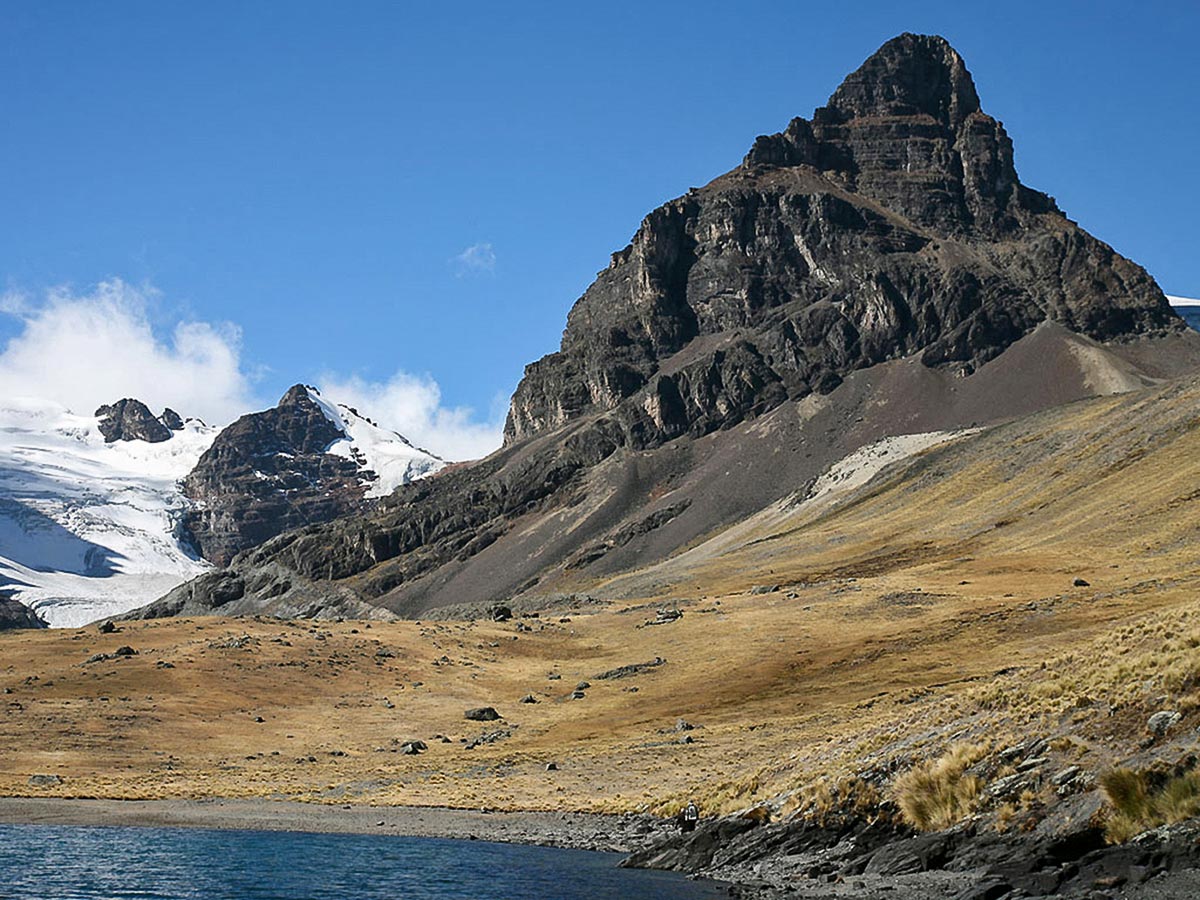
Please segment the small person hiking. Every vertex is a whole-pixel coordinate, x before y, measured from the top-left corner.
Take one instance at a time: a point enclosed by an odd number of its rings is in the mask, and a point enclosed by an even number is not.
[[[686,832],[690,832],[694,831],[699,819],[699,811],[694,801],[689,800],[688,804],[683,810],[680,816],[681,831]]]

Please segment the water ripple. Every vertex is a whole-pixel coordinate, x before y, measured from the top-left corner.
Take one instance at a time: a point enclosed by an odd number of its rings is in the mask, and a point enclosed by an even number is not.
[[[616,869],[617,855],[500,844],[435,839],[332,834],[32,825],[0,827],[0,899],[5,900],[658,900],[704,900],[720,896],[714,885],[691,882],[676,874]]]

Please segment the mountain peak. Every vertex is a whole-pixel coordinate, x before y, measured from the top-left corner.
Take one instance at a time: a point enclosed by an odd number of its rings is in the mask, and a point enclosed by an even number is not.
[[[946,40],[940,36],[905,33],[886,42],[856,70],[848,76],[830,98],[828,106],[840,119],[927,115],[944,124],[955,128],[971,114],[980,111],[980,101],[972,78],[962,58]]]
[[[288,389],[275,407],[243,416],[222,431],[183,482],[185,495],[198,503],[187,519],[187,529],[201,556],[225,566],[237,552],[258,545],[288,529],[324,521],[362,509],[365,502],[391,493],[395,488],[442,468],[444,461],[414,447],[401,435],[385,430],[346,406],[325,399],[315,387],[297,383]]]
[[[795,118],[783,133],[759,136],[743,163],[745,169],[753,171],[802,166],[831,176],[839,185],[879,203],[918,227],[946,236],[994,239],[1019,232],[1033,215],[1059,212],[1052,198],[1021,185],[1014,163],[1012,142],[1000,122],[984,113],[972,78],[962,58],[943,37],[905,33],[887,42],[843,81],[825,107],[817,108],[811,121]]]
[[[316,405],[310,393],[316,389],[303,384],[297,383],[289,388],[281,398],[277,405],[280,408],[292,406],[312,406]]]

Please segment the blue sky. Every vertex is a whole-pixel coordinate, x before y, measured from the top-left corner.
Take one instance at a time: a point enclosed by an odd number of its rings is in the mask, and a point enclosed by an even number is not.
[[[490,442],[524,365],[557,347],[568,308],[653,207],[737,165],[757,134],[781,130],[793,115],[807,115],[882,42],[904,30],[944,34],[967,59],[986,110],[1004,122],[1015,142],[1018,169],[1025,183],[1053,194],[1067,214],[1151,271],[1169,294],[1200,296],[1196,212],[1200,199],[1200,75],[1193,42],[1200,28],[1200,4],[1087,2],[925,3],[457,3],[103,3],[8,0],[0,6],[0,105],[7,137],[0,145],[0,308],[0,340],[28,361],[50,353],[29,334],[36,325],[52,339],[82,305],[88,329],[121,346],[208,362],[224,396],[206,398],[203,364],[194,390],[173,402],[219,419],[239,403],[270,404],[294,381],[318,382],[337,388],[390,424],[454,456]],[[78,405],[99,390],[162,391],[148,366],[76,352],[73,365],[38,377],[57,401]],[[101,320],[127,318],[110,336]]]

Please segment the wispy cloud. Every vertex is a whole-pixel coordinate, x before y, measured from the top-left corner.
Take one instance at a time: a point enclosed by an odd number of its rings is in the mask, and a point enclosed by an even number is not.
[[[413,443],[447,460],[465,460],[479,458],[498,448],[502,441],[503,410],[499,408],[490,411],[489,421],[481,421],[473,409],[466,407],[446,407],[442,405],[441,390],[433,378],[414,375],[400,371],[384,382],[367,381],[357,376],[348,377],[327,373],[318,380],[318,387],[328,399],[354,407],[383,426],[401,434]]]
[[[21,317],[32,313],[34,308],[29,296],[24,292],[15,289],[11,289],[0,294],[0,313],[16,317]]]
[[[482,242],[471,245],[453,258],[456,275],[460,277],[473,274],[491,274],[495,272],[497,257],[492,244],[488,242]]]
[[[89,414],[98,406],[126,397],[140,398],[156,411],[168,405],[184,415],[194,415],[213,423],[224,423],[258,405],[240,359],[241,331],[233,324],[179,321],[168,338],[154,334],[149,313],[159,299],[153,288],[136,288],[118,279],[103,282],[84,294],[56,288],[37,300],[12,290],[0,297],[0,312],[16,317],[24,327],[0,353],[0,397],[31,397],[59,402],[79,414]]]

